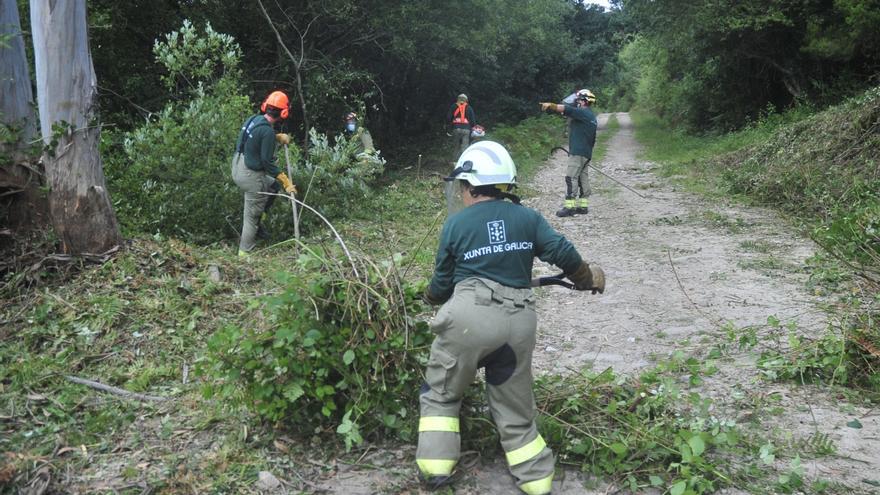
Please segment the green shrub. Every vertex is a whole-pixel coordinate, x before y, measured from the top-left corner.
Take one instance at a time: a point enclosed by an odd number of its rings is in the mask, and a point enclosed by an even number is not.
[[[253,302],[264,307],[266,321],[224,328],[209,340],[207,355],[199,368],[213,380],[206,390],[207,395],[246,405],[267,420],[283,422],[302,435],[336,430],[349,447],[365,438],[391,435],[407,440],[412,438],[418,392],[422,379],[420,370],[426,359],[430,338],[426,323],[413,319],[420,307],[420,287],[400,281],[395,263],[356,258],[357,276],[349,260],[339,252],[318,253],[304,249],[290,273],[283,275],[284,291]]]
[[[173,101],[138,129],[121,135],[109,135],[105,147],[105,169],[112,198],[121,223],[128,233],[160,233],[198,241],[215,241],[221,231],[231,238],[236,232],[227,225],[227,217],[234,218],[233,225],[240,224],[242,197],[231,178],[231,156],[240,126],[248,114],[250,104],[241,91],[240,49],[231,37],[213,31],[209,25],[200,33],[186,20],[181,30],[168,34],[165,41],[157,41],[153,49],[157,59],[169,72],[163,79],[169,89],[177,93],[179,101]]]
[[[330,220],[354,216],[363,211],[360,207],[372,193],[371,185],[384,169],[385,161],[378,152],[358,155],[359,140],[340,134],[332,142],[328,136],[310,129],[310,146],[304,163],[293,167],[292,179],[300,192],[299,199],[318,211]],[[320,219],[306,211],[301,215],[304,227],[319,225]],[[285,232],[290,227],[284,227]]]
[[[150,233],[158,232],[200,242],[215,241],[221,231],[232,237],[234,233],[227,224],[227,217],[234,218],[234,225],[240,224],[242,195],[231,179],[231,150],[247,111],[247,98],[203,94],[185,105],[173,105],[163,110],[156,121],[147,124],[125,136],[122,155],[107,163],[107,175],[117,212],[127,231]]]

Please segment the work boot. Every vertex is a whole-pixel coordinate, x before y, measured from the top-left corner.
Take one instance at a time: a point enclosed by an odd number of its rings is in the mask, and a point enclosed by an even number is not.
[[[588,207],[577,207],[575,210],[575,214],[587,214],[589,210],[588,211]]]
[[[439,489],[443,487],[451,485],[454,480],[452,476],[434,476],[426,477],[420,474],[419,478],[422,484],[426,490],[430,491],[434,491]]]
[[[568,217],[572,216],[576,214],[576,209],[566,208],[568,207],[563,207],[563,208],[557,211],[556,214],[557,217]]]
[[[556,212],[556,216],[561,217],[567,217],[572,216],[576,214],[577,204],[574,198],[567,197],[564,201],[564,207]],[[570,182],[570,178],[566,177],[567,184]]]

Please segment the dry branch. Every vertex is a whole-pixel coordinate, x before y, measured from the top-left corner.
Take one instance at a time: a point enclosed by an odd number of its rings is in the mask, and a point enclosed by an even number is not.
[[[90,387],[95,389],[101,391],[127,398],[134,399],[141,401],[153,401],[160,402],[170,400],[169,398],[149,395],[132,392],[119,388],[103,384],[95,381],[79,378],[74,376],[66,375],[65,378],[69,381]]]

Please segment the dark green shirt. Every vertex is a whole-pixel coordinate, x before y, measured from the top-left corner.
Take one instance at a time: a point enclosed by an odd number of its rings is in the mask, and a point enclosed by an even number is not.
[[[564,115],[571,118],[569,133],[569,151],[571,155],[583,156],[590,159],[592,158],[592,154],[596,139],[597,123],[597,119],[591,110],[587,107],[577,107],[566,104],[564,106]]]
[[[245,164],[250,170],[263,171],[268,175],[275,177],[280,173],[280,169],[275,165],[275,152],[276,142],[274,129],[262,114],[250,117],[242,126],[240,134],[236,143],[235,151],[244,153]]]
[[[429,289],[431,294],[444,301],[451,297],[455,284],[469,277],[483,277],[512,288],[528,288],[530,284],[534,257],[557,266],[567,273],[573,273],[582,263],[581,257],[573,245],[549,225],[542,215],[532,209],[503,200],[490,200],[471,205],[449,218],[444,225],[436,258],[434,272]]]

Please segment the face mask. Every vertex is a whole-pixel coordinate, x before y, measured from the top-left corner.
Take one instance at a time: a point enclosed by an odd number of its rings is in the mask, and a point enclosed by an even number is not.
[[[356,123],[352,122],[350,122],[346,124],[346,130],[353,133],[356,129]]]

